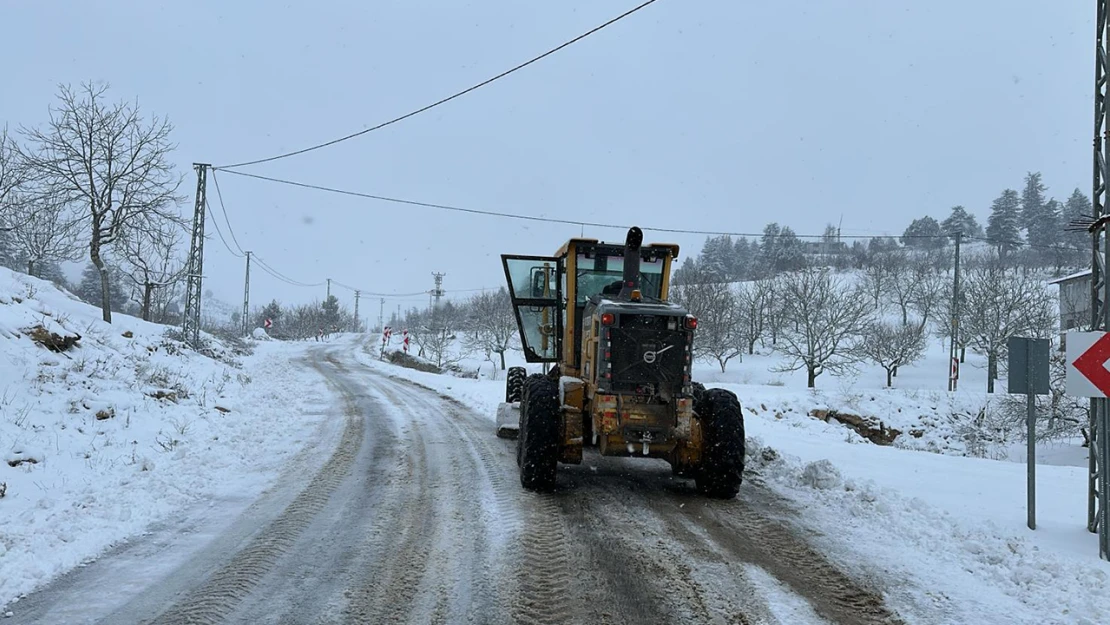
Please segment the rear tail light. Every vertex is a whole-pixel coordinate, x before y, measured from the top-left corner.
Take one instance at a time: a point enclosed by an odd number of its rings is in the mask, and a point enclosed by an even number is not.
[[[697,318],[689,314],[685,319],[685,327],[688,329],[693,330],[697,328]]]
[[[601,316],[601,324],[607,326],[612,325],[615,320],[614,313],[603,313]]]

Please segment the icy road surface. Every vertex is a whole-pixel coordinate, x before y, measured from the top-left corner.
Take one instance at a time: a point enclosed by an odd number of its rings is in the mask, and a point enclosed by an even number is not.
[[[495,438],[490,419],[428,389],[374,372],[338,346],[315,348],[306,364],[324,373],[336,392],[336,402],[317,442],[292,464],[281,486],[253,502],[227,502],[194,512],[127,544],[11,606],[10,623],[52,625],[73,624],[370,623],[454,624],[468,623],[598,624],[709,623],[713,624],[896,623],[877,595],[848,577],[813,550],[782,521],[797,512],[749,479],[735,501],[710,501],[697,495],[688,481],[672,478],[668,465],[654,461],[601,458],[588,452],[581,466],[560,467],[560,489],[550,496],[527,493],[518,484],[514,442]]]

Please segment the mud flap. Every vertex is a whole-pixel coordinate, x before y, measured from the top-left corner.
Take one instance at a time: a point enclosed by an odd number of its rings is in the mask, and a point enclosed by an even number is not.
[[[520,402],[501,402],[498,406],[496,416],[496,434],[499,438],[516,439],[519,433],[520,407]]]

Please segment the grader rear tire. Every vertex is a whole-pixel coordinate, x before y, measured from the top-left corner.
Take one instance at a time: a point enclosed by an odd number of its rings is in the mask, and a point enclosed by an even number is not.
[[[526,371],[524,367],[511,367],[507,369],[506,382],[506,396],[505,401],[508,403],[519,402],[522,397],[524,383],[527,376]]]
[[[559,446],[560,412],[558,387],[555,381],[544,376],[531,376],[525,381],[523,397],[521,401],[521,431],[518,440],[518,463],[520,467],[520,482],[525,489],[539,491],[551,491],[555,485]]]
[[[743,415],[739,401],[733,392],[721,389],[710,389],[705,391],[695,406],[695,412],[702,425],[703,439],[703,459],[695,478],[697,489],[710,498],[731,499],[735,497],[741,484],[745,457],[745,437]]]

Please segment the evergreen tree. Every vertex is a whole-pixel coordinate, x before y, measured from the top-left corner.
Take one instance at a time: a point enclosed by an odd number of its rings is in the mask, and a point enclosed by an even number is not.
[[[339,303],[336,295],[329,295],[321,306],[324,312],[323,323],[329,328],[339,325]]]
[[[61,288],[65,289],[69,288],[68,282],[61,267],[57,262],[49,261],[41,261],[35,265],[35,277],[49,281]]]
[[[761,246],[760,263],[764,269],[773,273],[800,269],[805,266],[805,258],[802,244],[793,230],[787,226],[780,226],[776,223],[771,223],[765,226]]]
[[[680,267],[674,270],[672,281],[675,284],[689,284],[698,274],[695,258],[686,255]]]
[[[945,246],[947,242],[940,224],[937,220],[929,216],[913,220],[903,233],[901,240],[902,244],[907,247],[924,250],[937,249]]]
[[[101,286],[99,273],[95,266],[90,262],[84,268],[81,278],[76,287],[74,294],[87,303],[96,305],[100,302]]]
[[[735,281],[740,281],[749,279],[753,277],[751,271],[753,262],[758,251],[746,237],[741,237],[734,242],[732,252],[730,266],[730,280]]]
[[[1020,227],[1022,204],[1021,199],[1016,191],[1012,189],[1006,189],[992,204],[986,232],[987,239],[998,248],[1001,258],[1021,244]]]
[[[1066,225],[1072,222],[1088,220],[1091,216],[1093,211],[1091,201],[1076,187],[1066,202],[1063,208],[1062,222]],[[1065,232],[1063,235],[1067,245],[1078,250],[1089,250],[1091,246],[1091,236],[1084,232]]]
[[[900,248],[893,237],[886,236],[888,237],[876,237],[868,241],[868,252],[870,256],[894,251]]]
[[[759,262],[764,271],[773,274],[776,270],[776,264],[780,249],[779,236],[781,232],[781,227],[775,221],[766,225],[764,228],[760,246]]]
[[[975,217],[971,214],[961,204],[953,207],[950,215],[941,224],[942,229],[945,234],[954,235],[961,232],[964,237],[971,237],[976,238],[984,236],[982,228],[978,223]]]
[[[726,235],[714,237],[708,237],[705,242],[698,258],[698,265],[711,281],[720,282],[727,280],[730,276],[732,265],[733,247],[731,239]]]
[[[276,327],[283,314],[283,309],[278,301],[275,299],[268,304],[256,315],[253,327],[265,327],[265,320],[269,319]]]
[[[6,267],[13,270],[21,270],[25,269],[26,265],[22,260],[21,255],[17,250],[10,232],[0,230],[0,266]]]
[[[1038,172],[1028,172],[1025,178],[1025,184],[1021,198],[1021,227],[1031,234],[1037,227],[1037,222],[1041,220],[1046,202],[1045,193],[1047,189],[1042,180],[1042,175]]]
[[[92,263],[88,263],[82,273],[82,277],[76,288],[75,294],[84,301],[95,306],[101,303],[101,282],[99,270]],[[107,268],[108,273],[109,295],[111,310],[121,312],[126,309],[131,299],[127,289],[121,278],[120,273]]]
[[[1031,245],[1038,245],[1043,252],[1045,247],[1057,246],[1061,241],[1063,232],[1063,206],[1056,199],[1050,199],[1042,205],[1038,218],[1027,225],[1028,239]]]

